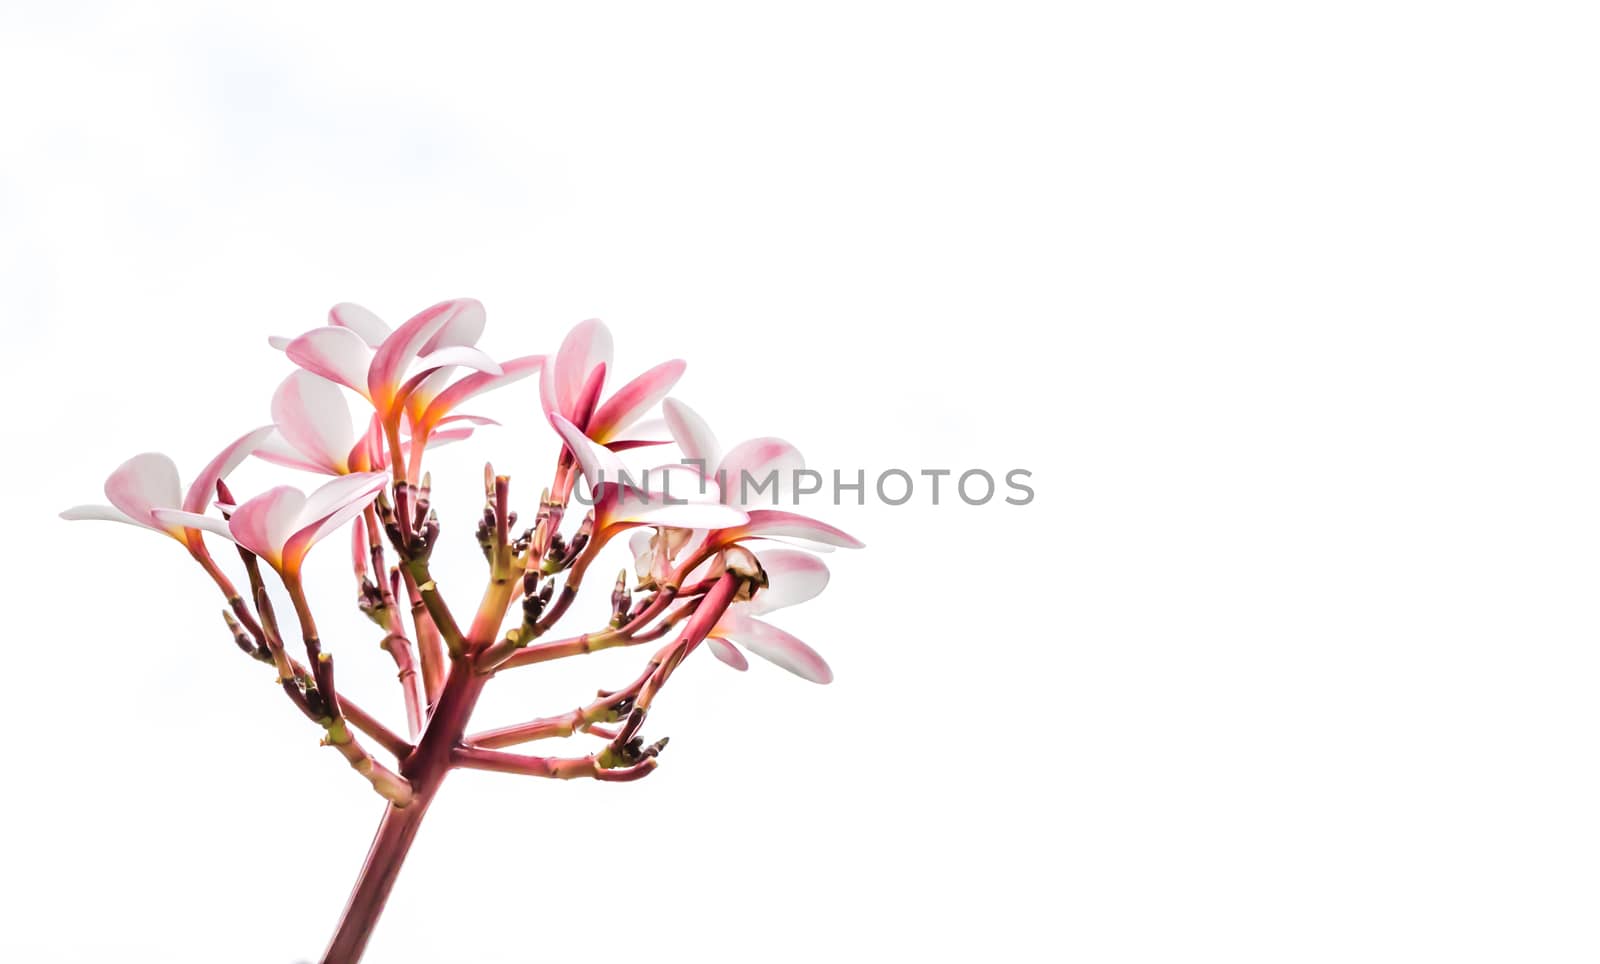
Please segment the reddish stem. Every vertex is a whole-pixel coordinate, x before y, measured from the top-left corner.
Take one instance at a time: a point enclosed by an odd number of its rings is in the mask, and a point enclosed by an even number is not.
[[[387,807],[369,851],[357,882],[344,909],[339,926],[322,959],[323,964],[355,964],[362,955],[397,879],[401,868],[437,788],[437,784],[424,790],[420,788],[412,802],[405,808]]]
[[[486,679],[476,674],[468,660],[453,661],[434,716],[428,723],[414,752],[402,763],[401,771],[413,785],[415,797],[407,807],[387,809],[332,939],[322,959],[322,964],[355,964],[359,961],[391,892],[426,811],[453,762],[450,753],[460,742]]]
[[[420,659],[425,696],[430,710],[437,702],[443,686],[445,657],[443,644],[438,630],[430,617],[416,581],[408,570],[402,566],[400,571],[409,597]]]

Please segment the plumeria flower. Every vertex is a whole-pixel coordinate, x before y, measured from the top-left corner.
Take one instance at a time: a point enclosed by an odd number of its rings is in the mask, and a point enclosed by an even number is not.
[[[621,436],[631,428],[642,434],[641,418],[670,392],[685,370],[686,364],[677,358],[655,366],[618,389],[610,398],[600,401],[608,368],[612,363],[613,345],[611,334],[602,322],[593,318],[574,327],[565,338],[556,355],[541,373],[540,386],[542,407],[553,426],[559,417],[579,427],[591,440],[614,450],[656,444],[666,440],[639,438],[625,439]]]
[[[733,603],[713,627],[706,639],[707,647],[720,661],[742,672],[749,666],[739,646],[800,677],[822,685],[832,681],[832,672],[823,658],[797,637],[757,617],[810,600],[822,592],[830,580],[827,566],[814,555],[794,549],[774,548],[753,551],[741,546],[732,546],[717,555],[706,567],[705,578],[714,578],[724,570],[745,568],[760,573],[767,583],[748,599]],[[630,539],[637,566],[652,566],[655,553],[651,534],[638,530]]]
[[[706,486],[715,490],[721,503],[748,508],[755,505],[778,505],[791,495],[796,474],[805,468],[804,458],[794,446],[782,439],[771,437],[751,439],[737,445],[724,454],[715,435],[701,416],[678,399],[666,398],[662,407],[667,425],[686,462],[700,473]],[[774,480],[770,486],[765,484],[769,477]]]
[[[80,505],[62,512],[60,517],[70,520],[100,520],[122,522],[165,534],[185,545],[196,558],[209,558],[197,524],[184,520],[171,520],[158,517],[157,512],[180,509],[186,515],[201,516],[211,502],[218,481],[224,478],[272,434],[271,425],[244,434],[224,448],[196,477],[185,493],[182,489],[177,468],[169,457],[160,453],[142,453],[131,458],[118,467],[105,482],[104,492],[111,505]]]
[[[747,524],[749,516],[742,511],[710,500],[687,498],[681,500],[667,488],[651,488],[649,473],[630,473],[614,453],[586,435],[571,422],[557,413],[550,419],[574,455],[591,490],[596,538],[604,540],[622,529],[640,525],[658,525],[688,528],[722,528]]]
[[[409,412],[414,423],[423,419],[430,405],[445,393],[449,368],[464,366],[496,378],[507,374],[506,369],[473,346],[486,324],[483,306],[475,299],[453,299],[425,309],[392,332],[368,310],[349,304],[336,305],[331,311],[329,325],[306,332],[283,347],[290,360],[302,368],[356,391],[372,404],[393,450],[397,448],[401,417]],[[536,368],[525,358],[513,374],[518,378],[531,374]],[[420,373],[408,377],[414,362]],[[434,418],[434,425],[445,416],[442,411]]]
[[[408,478],[415,482],[420,476],[421,451],[432,443],[455,436],[463,429],[436,432],[444,425],[463,421],[481,425],[491,421],[475,416],[450,414],[462,403],[481,394],[519,381],[541,371],[546,360],[543,355],[532,355],[515,358],[500,365],[500,372],[477,371],[441,388],[433,383],[444,371],[429,376],[407,396],[408,425],[414,444],[411,450]]]
[[[747,537],[794,542],[816,551],[826,552],[836,548],[860,548],[864,545],[848,533],[804,515],[784,510],[755,508],[763,504],[777,505],[793,494],[793,481],[806,464],[796,448],[780,438],[764,437],[743,441],[725,454],[706,422],[686,404],[670,397],[663,402],[664,418],[687,463],[700,473],[704,488],[715,493],[722,503],[744,508],[750,520],[735,533],[717,534],[724,545]]]
[[[667,424],[704,491],[726,506],[744,509],[748,520],[736,526],[693,531],[661,527],[653,534],[635,533],[630,540],[640,581],[664,586],[678,565],[700,560],[682,581],[690,585],[742,563],[763,574],[768,584],[748,600],[733,603],[708,636],[707,646],[722,662],[741,670],[749,665],[733,642],[812,682],[825,683],[832,679],[831,670],[819,655],[798,638],[756,617],[815,597],[827,583],[828,569],[811,554],[788,549],[766,549],[756,553],[739,544],[746,539],[796,542],[817,551],[861,547],[863,543],[838,528],[803,515],[783,510],[751,508],[746,480],[761,484],[774,474],[773,503],[792,490],[792,480],[805,463],[797,449],[781,439],[766,437],[743,442],[724,454],[706,422],[683,402],[668,398],[662,405]]]
[[[342,390],[333,382],[304,370],[297,370],[286,377],[274,394],[270,408],[274,421],[273,431],[255,451],[256,457],[279,465],[327,475],[340,475],[386,469],[389,465],[389,455],[381,425],[373,415],[365,431],[358,431],[352,424],[351,413]],[[429,433],[424,444],[431,447],[470,437],[476,425],[498,424],[489,419],[466,414],[440,418],[433,427],[456,423],[456,427]],[[416,448],[416,439],[402,439],[402,448],[408,452]]]
[[[639,578],[660,584],[673,571],[676,560],[706,556],[715,548],[754,538],[796,543],[814,551],[826,552],[836,548],[860,548],[862,543],[840,529],[803,515],[783,510],[751,508],[759,502],[749,496],[759,484],[761,493],[771,492],[774,505],[790,492],[795,474],[804,468],[804,460],[796,448],[780,438],[765,437],[744,441],[725,454],[706,422],[686,404],[670,397],[662,403],[666,422],[701,490],[724,505],[744,509],[748,521],[725,531],[674,532],[663,529],[652,542],[650,556],[636,558]]]
[[[369,472],[340,476],[307,495],[294,487],[278,486],[235,506],[226,521],[185,510],[157,509],[152,514],[163,524],[208,530],[233,541],[263,559],[288,580],[296,579],[307,553],[317,542],[366,509],[388,482],[387,472]]]

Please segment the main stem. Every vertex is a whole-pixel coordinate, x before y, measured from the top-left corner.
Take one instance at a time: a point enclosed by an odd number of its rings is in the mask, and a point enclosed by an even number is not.
[[[489,676],[478,673],[477,658],[496,638],[511,601],[520,586],[520,565],[513,567],[508,538],[508,480],[502,476],[495,479],[496,538],[489,586],[464,640],[451,619],[435,620],[451,646],[452,658],[443,690],[414,750],[400,765],[401,774],[410,781],[415,798],[405,807],[387,809],[322,964],[356,964],[364,952],[431,801],[452,765],[452,753],[461,744],[474,707]],[[438,594],[429,577],[419,581],[419,592]],[[390,437],[396,466],[401,465],[397,437]],[[403,505],[404,489],[396,479],[396,502]],[[401,513],[402,527],[408,517]]]
[[[322,964],[356,964],[364,952],[430,804],[450,768],[450,750],[460,742],[486,679],[475,672],[469,659],[454,660],[434,716],[427,725],[414,752],[401,765],[401,773],[411,781],[416,796],[406,808],[387,807],[332,940],[322,958]]]

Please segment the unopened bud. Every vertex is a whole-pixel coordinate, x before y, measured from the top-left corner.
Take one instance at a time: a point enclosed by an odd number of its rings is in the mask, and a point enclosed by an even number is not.
[[[382,590],[368,579],[364,577],[361,581],[360,594],[358,600],[358,609],[380,627],[388,627],[387,611]]]
[[[619,572],[611,598],[612,606],[611,626],[620,627],[626,621],[631,605],[631,593],[628,587],[627,578],[627,570],[623,569]]]
[[[225,623],[232,634],[235,642],[241,650],[248,654],[255,655],[255,646],[253,641],[238,621],[229,610],[223,610],[222,613]]]
[[[559,533],[554,533],[549,540],[549,547],[546,553],[546,561],[558,567],[560,562],[565,559],[567,552],[567,546],[564,537]]]
[[[574,535],[571,545],[567,553],[567,559],[568,563],[574,560],[584,549],[588,544],[592,536],[595,524],[594,516],[591,512],[585,516],[578,530]]]
[[[415,518],[420,521],[426,519],[431,510],[431,473],[425,473],[420,487],[416,492]]]

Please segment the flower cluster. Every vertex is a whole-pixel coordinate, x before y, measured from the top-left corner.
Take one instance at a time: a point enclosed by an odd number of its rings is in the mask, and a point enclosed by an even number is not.
[[[238,648],[275,669],[279,687],[387,802],[383,821],[324,963],[358,960],[420,821],[447,772],[463,767],[565,779],[632,780],[654,771],[665,738],[647,745],[641,733],[649,710],[678,666],[701,645],[729,667],[747,669],[746,651],[815,683],[830,682],[832,671],[813,648],[761,617],[813,598],[828,584],[829,570],[814,552],[862,545],[841,530],[799,514],[747,505],[727,480],[778,469],[785,479],[804,464],[796,448],[777,438],[755,438],[723,452],[702,417],[669,395],[685,371],[682,360],[662,362],[608,393],[613,340],[599,320],[576,325],[554,353],[496,361],[476,346],[486,320],[478,301],[460,298],[432,306],[395,328],[353,303],[336,305],[325,324],[295,337],[269,339],[293,367],[270,399],[271,423],[234,438],[183,490],[174,462],[159,453],[138,454],[114,470],[103,487],[110,506],[84,505],[62,512],[63,518],[119,521],[161,533],[180,543],[224,594],[224,622]],[[488,565],[487,583],[471,619],[459,619],[429,570],[441,528],[425,463],[428,448],[468,438],[492,420],[457,411],[477,395],[537,375],[541,411],[561,444],[551,480],[519,529],[507,477],[485,468],[485,505],[475,533]],[[312,547],[348,526],[360,609],[379,627],[379,645],[396,663],[406,721],[404,729],[390,728],[340,690],[301,580]],[[633,680],[567,713],[477,732],[469,727],[481,691],[497,674],[551,660],[664,640]],[[634,562],[612,583],[610,624],[570,636],[550,638],[603,549],[624,534]],[[248,457],[333,478],[310,492],[285,484],[237,498],[225,478]],[[508,747],[582,733],[599,739],[598,749],[580,757],[535,756],[506,751]],[[683,458],[631,473],[617,453],[675,443]],[[291,599],[300,646],[288,642],[268,591],[268,569]],[[207,534],[231,542],[249,590],[241,592],[210,550]],[[581,482],[587,512],[571,511]]]

